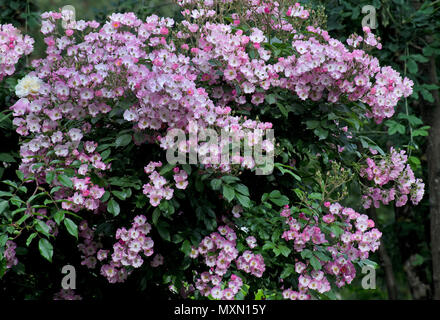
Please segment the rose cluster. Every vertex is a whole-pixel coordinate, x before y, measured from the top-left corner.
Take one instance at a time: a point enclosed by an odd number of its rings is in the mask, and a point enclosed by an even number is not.
[[[21,57],[25,55],[29,55],[33,50],[34,40],[27,35],[23,36],[19,30],[10,24],[0,24],[0,81],[6,76],[12,75],[15,71],[15,66],[18,62]]]
[[[367,259],[370,252],[377,251],[382,233],[374,227],[374,222],[367,215],[358,213],[351,208],[344,208],[338,203],[331,204],[327,201],[325,205],[329,212],[322,217],[308,217],[303,213],[298,214],[298,218],[294,218],[288,208],[282,209],[281,216],[286,217],[286,222],[289,226],[289,230],[285,231],[282,236],[286,241],[294,241],[293,249],[297,252],[301,252],[306,261],[298,261],[295,265],[295,270],[299,275],[297,286],[297,290],[287,289],[283,290],[283,297],[291,299],[311,299],[309,289],[322,293],[331,290],[330,281],[334,282],[339,287],[350,284],[355,277],[356,271],[353,262],[360,259]],[[325,247],[325,252],[322,251],[321,247]],[[330,258],[327,253],[331,254]]]
[[[360,170],[360,176],[374,183],[374,187],[368,187],[362,198],[364,208],[370,208],[372,203],[377,209],[381,202],[386,205],[395,200],[395,205],[398,207],[404,206],[409,199],[416,206],[424,196],[424,182],[420,179],[416,179],[413,171],[407,162],[408,158],[404,150],[398,151],[391,147],[389,154],[383,157],[376,156],[376,161],[370,158],[366,158],[367,165]]]
[[[170,185],[168,181],[156,171],[156,168],[160,168],[163,164],[160,162],[150,162],[144,169],[145,173],[149,174],[150,183],[143,185],[143,192],[149,199],[151,205],[155,207],[159,205],[162,199],[168,200],[172,199],[174,193],[174,189]],[[185,171],[176,167],[173,169],[174,175],[173,175],[175,186],[174,184],[175,188],[180,189],[185,189],[188,184],[187,180],[188,176]]]
[[[3,252],[3,256],[6,261],[6,269],[12,268],[13,266],[18,264],[18,260],[16,257],[15,248],[16,250],[17,246],[14,241],[8,240],[6,243],[5,251]]]
[[[79,236],[83,241],[82,243],[78,244],[78,248],[81,254],[82,262],[81,260],[81,265],[85,265],[87,267],[91,269],[95,268],[97,263],[97,259],[95,256],[98,249],[102,248],[102,243],[98,241],[94,241],[94,233],[93,229],[88,226],[88,222],[85,220],[79,224],[79,232],[80,230]]]
[[[237,268],[260,278],[265,270],[265,266],[263,258],[260,254],[255,254],[247,249],[240,257],[236,245],[237,236],[233,229],[227,226],[220,226],[217,233],[216,231],[202,240],[197,248],[193,247],[189,257],[196,259],[199,255],[204,258],[204,262],[210,269],[210,271],[202,273],[195,284],[196,289],[203,295],[207,296],[211,295],[215,299],[233,299],[239,291],[242,285],[242,279],[236,275],[232,274],[229,282],[225,283],[224,276],[231,267],[234,260],[235,260]],[[251,237],[250,242],[253,242]]]
[[[116,238],[118,241],[113,246],[113,251],[110,262],[101,266],[101,274],[108,279],[109,283],[124,282],[128,275],[128,271],[126,267],[131,266],[135,268],[138,268],[142,266],[144,262],[142,255],[149,258],[154,252],[153,250],[154,242],[151,237],[146,236],[150,233],[151,226],[147,221],[146,216],[140,215],[134,218],[132,225],[130,229],[120,228],[116,231]],[[101,249],[98,253],[98,260],[103,261],[107,258],[109,252]],[[156,257],[153,261],[156,266],[160,265],[162,262],[160,257]]]
[[[79,295],[75,294],[74,290],[70,289],[61,289],[59,292],[54,295],[53,300],[82,300],[82,297]]]

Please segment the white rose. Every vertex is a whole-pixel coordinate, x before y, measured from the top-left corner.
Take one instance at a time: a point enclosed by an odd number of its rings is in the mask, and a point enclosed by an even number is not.
[[[20,98],[28,96],[30,94],[36,94],[39,92],[42,82],[38,77],[28,75],[23,78],[19,80],[15,88],[16,94]]]

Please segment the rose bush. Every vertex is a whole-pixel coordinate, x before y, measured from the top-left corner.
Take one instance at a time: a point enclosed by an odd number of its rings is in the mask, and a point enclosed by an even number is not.
[[[99,275],[114,285],[134,278],[140,292],[151,290],[164,296],[221,299],[265,298],[270,299],[334,298],[337,288],[352,283],[360,266],[376,264],[368,258],[379,248],[381,235],[370,216],[358,212],[372,205],[405,204],[409,198],[416,205],[423,196],[424,184],[415,178],[404,151],[390,150],[389,156],[362,131],[371,120],[379,123],[392,116],[398,101],[412,93],[412,81],[387,66],[383,67],[368,51],[381,48],[379,41],[367,27],[363,36],[351,35],[346,45],[330,36],[323,28],[325,18],[320,10],[285,1],[180,1],[182,21],[152,15],[143,22],[132,13],[114,14],[102,25],[95,21],[73,21],[66,11],[43,13],[41,31],[47,46],[45,58],[31,61],[32,71],[19,81],[15,89],[18,100],[11,108],[17,133],[21,136],[20,145],[21,164],[17,173],[20,182],[3,181],[9,188],[0,193],[1,226],[0,230],[1,272],[6,278],[12,269],[25,275],[26,254],[16,257],[15,248],[38,250],[44,258],[62,267],[68,259],[57,259],[57,251],[65,245],[58,235],[67,233],[78,239],[77,248],[67,247],[70,255],[77,255],[86,269],[82,282]],[[233,137],[221,145],[199,144],[193,140],[177,145],[180,151],[193,150],[204,159],[199,163],[167,163],[166,152],[177,146],[170,133],[177,128],[187,134],[208,129],[227,132]],[[254,173],[267,164],[252,156],[236,156],[231,163],[219,163],[220,154],[229,148],[233,141],[250,148],[259,145],[266,154],[274,153],[274,171],[261,176]],[[79,298],[74,292],[60,291],[54,283],[55,299]],[[359,201],[353,205],[346,203],[349,192],[360,193]],[[274,129],[276,143],[262,134],[269,129]],[[94,297],[100,288],[89,288],[86,298]]]

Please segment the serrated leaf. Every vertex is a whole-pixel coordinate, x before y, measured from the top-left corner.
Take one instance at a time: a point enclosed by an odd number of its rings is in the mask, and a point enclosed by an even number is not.
[[[18,178],[22,181],[24,181],[24,175],[20,170],[16,170],[16,174]]]
[[[235,196],[241,205],[246,208],[250,208],[251,206],[251,202],[249,197],[238,193],[236,193]]]
[[[120,207],[118,203],[118,202],[115,201],[114,198],[111,198],[108,203],[107,206],[107,211],[113,215],[114,216],[115,216],[119,215],[120,211]]]
[[[278,247],[280,251],[283,256],[288,257],[291,251],[291,249],[285,246],[282,245]]]
[[[280,103],[277,103],[277,105],[282,115],[286,118],[288,118],[288,111],[284,105]]]
[[[213,190],[219,190],[221,186],[222,182],[220,179],[214,179],[210,181],[210,184]]]
[[[417,74],[418,70],[418,66],[415,60],[411,59],[409,59],[407,63],[408,71],[413,74]]]
[[[130,134],[123,134],[116,139],[115,144],[116,147],[123,147],[128,145],[132,140],[132,135]]]
[[[283,270],[280,276],[281,279],[284,279],[288,277],[295,272],[294,266],[292,265],[287,265]]]
[[[165,222],[163,221],[161,221],[156,225],[158,232],[163,239],[167,241],[170,241],[169,225]]]
[[[112,194],[116,196],[118,199],[122,200],[126,200],[127,196],[127,195],[124,191],[120,191],[114,190],[116,191],[112,191]]]
[[[6,209],[7,208],[9,207],[8,201],[3,200],[3,201],[0,202],[0,214],[2,214]]]
[[[329,133],[330,132],[322,128],[317,128],[314,130],[314,134],[319,137],[319,140],[323,140],[327,138]]]
[[[265,96],[265,99],[266,103],[271,104],[269,105],[274,104],[278,101],[277,100],[276,97],[272,94],[269,94]]]
[[[221,180],[225,182],[226,183],[230,184],[236,182],[238,182],[240,179],[238,177],[234,176],[224,176],[220,178],[222,179]]]
[[[9,238],[7,234],[4,234],[0,236],[0,248],[5,246],[6,243],[8,239]]]
[[[187,240],[186,240],[182,243],[181,250],[184,254],[185,252],[185,255],[189,255],[189,254],[191,251],[191,243]]]
[[[53,252],[53,247],[52,245],[47,239],[43,238],[39,240],[39,250],[41,255],[50,262],[52,262]]]
[[[65,215],[64,211],[60,210],[61,211],[56,212],[54,216],[54,219],[58,226],[60,224],[63,219],[64,219]]]
[[[308,259],[312,257],[313,255],[312,251],[308,249],[303,249],[305,250],[301,251],[301,256],[303,259],[308,258]]]
[[[315,120],[308,120],[310,121],[306,121],[306,125],[308,129],[315,129],[319,127],[320,126],[320,122]]]
[[[77,239],[78,239],[78,228],[75,222],[74,222],[70,219],[69,218],[65,218],[64,220],[64,224],[68,232]]]
[[[162,176],[173,170],[174,166],[175,167],[177,166],[174,164],[166,164],[159,172],[160,175]]]
[[[312,256],[309,261],[310,261],[311,266],[315,269],[313,270],[319,270],[323,267],[322,266],[318,259],[314,256]]]
[[[161,212],[159,208],[156,208],[153,212],[152,217],[152,221],[154,225],[156,225],[159,217],[160,217]]]
[[[32,241],[38,234],[39,233],[35,232],[33,233],[27,238],[26,242],[26,246],[29,246]]]
[[[241,184],[237,184],[236,186],[235,184],[235,190],[242,194],[243,195],[250,197],[248,196],[250,196],[248,187],[245,185]]]
[[[49,230],[50,232],[50,229],[48,225],[42,221],[37,219],[35,229],[39,232],[49,237],[50,235]]]
[[[234,190],[231,186],[227,185],[223,185],[223,195],[225,199],[229,202],[230,202],[234,199],[235,195],[235,191]]]
[[[16,160],[8,153],[0,153],[0,161],[3,162],[16,162]]]
[[[74,187],[73,186],[73,183],[71,179],[65,175],[63,174],[59,174],[57,178],[60,183],[64,186],[70,188]]]
[[[274,243],[270,242],[266,242],[263,246],[262,249],[264,250],[273,249],[275,247]]]
[[[55,177],[55,172],[53,171],[47,171],[46,174],[46,182],[49,184],[51,184]]]

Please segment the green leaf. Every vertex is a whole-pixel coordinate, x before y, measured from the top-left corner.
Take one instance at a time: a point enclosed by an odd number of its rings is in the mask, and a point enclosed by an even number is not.
[[[107,202],[110,197],[110,195],[111,195],[109,191],[105,191],[103,195],[100,200],[102,202]]]
[[[328,131],[322,128],[317,128],[314,130],[314,134],[319,137],[319,140],[323,140],[327,138],[329,133]]]
[[[158,208],[156,208],[153,212],[152,217],[152,221],[154,225],[156,225],[159,217],[160,217],[161,213],[160,209]]]
[[[116,147],[123,147],[128,145],[132,140],[132,135],[130,134],[123,134],[116,139],[115,144]]]
[[[56,212],[54,216],[54,219],[58,226],[60,224],[63,219],[64,219],[65,215],[64,211],[60,210],[61,211]]]
[[[46,174],[46,182],[49,184],[51,184],[55,177],[55,171],[47,171]]]
[[[421,93],[424,99],[429,102],[432,103],[434,102],[434,98],[430,91],[427,91],[429,90],[423,88],[421,91]]]
[[[264,293],[262,289],[260,289],[256,292],[258,293],[255,293],[255,299],[253,300],[263,300],[264,297],[265,299],[265,297]]]
[[[107,159],[110,155],[111,154],[111,150],[109,149],[106,150],[101,153],[101,157],[103,161],[104,160]]]
[[[288,111],[283,104],[279,103],[277,103],[277,105],[282,115],[286,118],[288,118]]]
[[[309,199],[314,200],[322,200],[322,194],[320,193],[315,193],[317,192],[309,194]]]
[[[7,180],[2,181],[3,183],[8,185],[16,189],[18,188],[17,183],[16,183],[13,181]]]
[[[304,260],[306,258],[310,259],[313,255],[312,251],[308,249],[303,249],[305,250],[301,251],[301,256]]]
[[[41,255],[50,262],[52,262],[53,251],[53,247],[52,245],[47,239],[43,238],[39,240],[39,250]]]
[[[324,293],[324,295],[330,299],[333,300],[337,300],[337,297],[335,293],[331,290]]]
[[[9,238],[7,234],[4,234],[0,236],[0,248],[5,246],[6,243],[8,239]]]
[[[15,223],[19,226],[31,216],[28,214],[26,214],[24,215]],[[21,211],[19,212],[22,212],[22,209],[27,210],[27,208],[18,209]]]
[[[331,225],[333,226],[330,226],[330,230],[338,237],[342,234],[344,233],[343,228],[342,230],[339,226],[335,225]]]
[[[429,46],[425,46],[423,49],[423,55],[426,56],[430,56],[435,55],[438,51],[439,53],[440,48],[437,48]]]
[[[292,265],[287,265],[283,270],[280,276],[281,279],[284,279],[288,277],[295,272],[294,266]]]
[[[118,203],[118,202],[115,201],[114,198],[111,198],[108,203],[107,206],[107,211],[113,215],[114,216],[115,216],[119,215],[120,211],[120,207]]]
[[[425,63],[429,61],[429,59],[420,54],[413,54],[415,55],[411,55],[411,58],[418,62],[423,63]]]
[[[16,174],[18,178],[22,181],[24,181],[24,175],[20,170],[16,170]]]
[[[223,195],[225,199],[229,202],[230,202],[234,199],[235,195],[235,191],[234,190],[231,186],[227,185],[223,185]]]
[[[122,200],[126,200],[127,196],[127,195],[124,191],[120,191],[114,190],[116,191],[112,191],[112,194],[116,196],[118,199]]]
[[[182,243],[181,250],[184,254],[185,252],[185,255],[189,255],[189,254],[191,251],[191,243],[187,240],[186,240]]]
[[[78,228],[76,224],[71,219],[67,218],[64,219],[64,224],[68,232],[77,239],[78,239]]]
[[[64,186],[70,188],[74,187],[73,186],[73,183],[70,178],[63,174],[59,174],[57,178],[60,183]]]
[[[429,131],[428,131],[430,128],[430,126],[423,126],[418,129],[413,131],[413,135],[414,137],[419,136],[427,136],[429,135]]]
[[[236,193],[235,195],[237,199],[243,207],[248,208],[252,207],[251,206],[251,202],[249,197],[247,196],[241,195],[243,194]]]
[[[412,74],[417,74],[418,70],[418,66],[415,60],[411,59],[409,59],[407,63],[408,71]]]
[[[408,115],[404,113],[399,113],[398,115],[398,119],[405,119],[413,126],[423,125],[423,121],[419,118],[414,115]]]
[[[273,104],[276,104],[277,100],[275,96],[273,94],[269,94],[265,96],[265,99],[266,103],[271,104],[269,105]]]
[[[230,184],[234,182],[238,182],[240,179],[238,177],[234,176],[224,176],[220,178],[222,179],[221,180],[225,182],[226,183]]]
[[[245,185],[241,184],[237,184],[236,186],[235,184],[235,190],[242,194],[243,195],[250,197],[248,196],[250,196],[248,187]]]
[[[282,174],[287,173],[293,176],[297,181],[301,181],[301,177],[300,177],[287,168],[292,168],[289,166],[287,166],[280,163],[275,163],[275,167],[279,169]]]
[[[169,163],[165,165],[159,172],[160,175],[162,176],[169,172],[173,170],[174,166],[175,167],[177,166],[174,164],[169,164]]]
[[[3,162],[16,162],[16,160],[8,153],[0,153],[0,161]]]
[[[281,254],[286,257],[288,257],[291,251],[291,249],[285,246],[282,245],[277,248],[279,249]]]
[[[316,251],[312,253],[318,258],[323,261],[329,261],[330,259],[330,257],[329,257],[325,254],[324,253],[319,251]]]
[[[39,233],[35,232],[33,233],[27,238],[26,242],[26,246],[29,246],[32,241],[38,234]]]
[[[263,250],[264,251],[269,249],[273,249],[275,246],[275,244],[271,242],[266,242],[263,246],[262,248]]]
[[[12,193],[8,192],[0,191],[0,197],[12,197],[13,195]]]
[[[384,123],[388,128],[388,133],[389,135],[393,135],[396,133],[405,134],[406,130],[405,126],[393,120],[388,120]]]
[[[0,202],[0,214],[2,214],[5,210],[5,209],[9,207],[8,201],[4,200]]]
[[[160,222],[156,225],[158,232],[163,239],[167,241],[170,241],[169,224],[164,221],[158,221]]]
[[[315,120],[308,120],[310,121],[306,121],[306,125],[308,129],[315,129],[319,127],[320,126],[320,122]]]
[[[323,267],[322,266],[318,259],[314,256],[313,255],[310,259],[310,263],[314,269],[315,270],[319,270]]]
[[[270,193],[270,201],[271,201],[277,205],[279,206],[283,206],[289,204],[289,198],[283,195],[277,190],[275,190]]]
[[[36,220],[36,225],[35,229],[39,232],[49,237],[50,235],[49,230],[50,232],[50,229],[48,225],[42,221],[40,220]]]
[[[210,184],[213,190],[219,190],[221,186],[222,182],[220,179],[215,179],[211,180]]]

